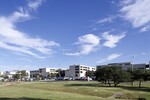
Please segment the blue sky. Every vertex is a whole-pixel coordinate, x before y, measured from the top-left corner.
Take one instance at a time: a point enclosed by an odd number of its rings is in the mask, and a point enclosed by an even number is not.
[[[85,0],[1,0],[0,3],[0,70],[14,70],[29,69],[27,70],[37,69],[41,67],[47,67],[66,68],[70,65],[75,64],[82,64],[91,66],[95,66],[101,64],[105,64],[115,62],[120,62],[129,61],[133,60],[133,63],[148,63],[150,59],[150,33],[150,0]]]

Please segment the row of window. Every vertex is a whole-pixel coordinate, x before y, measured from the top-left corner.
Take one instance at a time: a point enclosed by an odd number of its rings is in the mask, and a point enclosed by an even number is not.
[[[75,71],[75,73],[79,73],[79,71]],[[80,73],[83,73],[81,70]]]
[[[32,73],[38,72],[40,71],[29,71]]]

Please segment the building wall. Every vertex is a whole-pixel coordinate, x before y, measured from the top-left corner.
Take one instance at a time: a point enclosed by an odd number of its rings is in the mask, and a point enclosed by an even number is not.
[[[4,75],[4,72],[2,71],[0,71],[0,76]]]
[[[81,77],[86,77],[86,72],[89,71],[96,71],[96,68],[88,66],[82,65],[73,65],[69,66],[69,69],[65,71],[65,76],[68,77],[74,77],[72,78]]]
[[[98,64],[97,69],[104,67],[108,67],[111,66],[109,67],[114,66],[118,66],[122,67],[123,71],[124,70],[132,69],[133,66],[133,70],[138,69],[146,69],[146,64],[133,64],[132,66],[131,62],[125,62],[123,63],[111,63],[107,65],[99,65]]]
[[[15,71],[6,71],[5,75],[9,77],[7,78],[12,78],[14,74],[15,75],[17,73],[16,69]]]
[[[30,72],[30,77],[33,77],[31,78],[36,77],[38,77],[36,76],[40,74],[39,70],[33,70],[31,71]]]
[[[35,76],[39,75],[43,77],[47,77],[50,73],[59,73],[55,71],[58,69],[52,68],[41,68],[38,70],[30,71],[31,76]]]

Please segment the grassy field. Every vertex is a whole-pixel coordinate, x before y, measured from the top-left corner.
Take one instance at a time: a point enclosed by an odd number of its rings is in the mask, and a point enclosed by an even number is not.
[[[117,99],[126,100],[130,99],[131,100],[138,100],[136,99],[140,97],[142,98],[146,98],[146,100],[150,100],[150,83],[146,83],[142,85],[145,87],[141,88],[137,88],[137,86],[135,83],[134,87],[133,87],[128,84],[122,84],[118,87],[111,87],[105,86],[99,83],[100,82],[96,82],[76,81],[64,81],[60,82],[31,82],[11,83],[0,83],[0,100],[113,100]]]

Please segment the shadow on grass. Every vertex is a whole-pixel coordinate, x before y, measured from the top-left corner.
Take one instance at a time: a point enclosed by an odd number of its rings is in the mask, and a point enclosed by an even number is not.
[[[138,91],[150,92],[150,88],[146,87],[140,87],[142,88],[136,87],[131,87],[123,86],[119,86],[122,88],[128,90],[129,90],[133,91],[131,90]]]
[[[107,85],[100,83],[98,84],[68,84],[64,86],[70,87],[77,86],[77,87],[80,86],[78,87],[82,86],[93,87],[105,87],[114,88],[114,87],[115,86],[111,86],[111,87]],[[120,88],[133,91],[139,91],[150,92],[150,88],[146,87],[140,87],[142,88],[137,87],[127,86],[119,86],[115,87],[116,88]]]
[[[28,98],[25,97],[21,98],[0,98],[0,100],[53,100],[51,99],[45,99],[33,98]]]
[[[66,84],[65,86],[69,87],[76,86],[82,86],[95,87],[101,87],[101,84]]]

